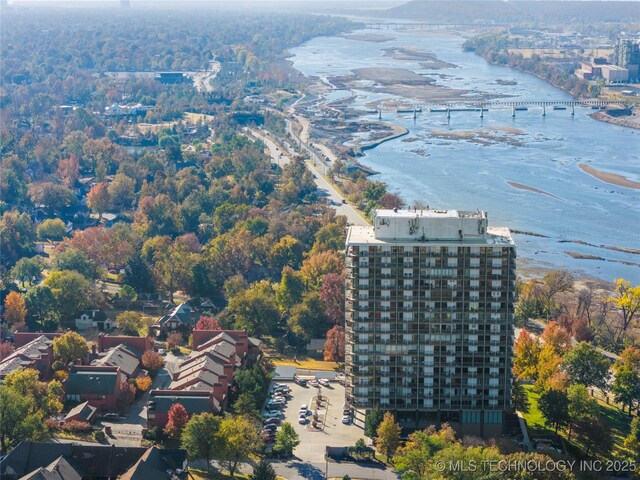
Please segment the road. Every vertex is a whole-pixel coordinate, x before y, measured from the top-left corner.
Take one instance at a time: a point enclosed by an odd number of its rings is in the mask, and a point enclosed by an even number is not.
[[[314,174],[314,181],[318,189],[320,196],[325,198],[330,206],[335,210],[338,215],[344,215],[350,225],[358,225],[367,226],[369,224],[346,200],[322,175],[318,164],[325,166],[319,159],[318,161],[307,161],[306,166]],[[296,153],[287,141],[279,142],[272,137],[267,131],[252,129],[248,132],[254,137],[261,140],[265,144],[273,162],[281,166],[286,165]],[[315,158],[315,152],[310,156]],[[304,148],[309,152],[308,147],[304,146]]]
[[[135,401],[131,406],[123,421],[113,422],[102,421],[101,426],[110,426],[112,430],[111,436],[107,436],[107,443],[118,446],[140,446],[142,438],[142,430],[146,428],[147,416],[147,404],[149,397],[149,391]],[[152,386],[150,390],[162,388],[168,385],[171,380],[171,376],[166,367],[163,367],[153,380]]]

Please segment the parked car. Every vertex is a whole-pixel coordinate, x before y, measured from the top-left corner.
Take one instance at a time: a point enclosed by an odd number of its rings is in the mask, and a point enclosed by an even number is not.
[[[263,431],[267,431],[267,430],[275,432],[277,430],[278,426],[273,424],[268,424],[270,425],[264,425],[263,427]]]
[[[347,425],[351,423],[352,419],[351,420],[351,415],[344,415],[342,418],[342,423]]]
[[[284,404],[275,403],[269,402],[265,407],[266,410],[272,412],[279,412],[284,406]]]
[[[318,387],[320,384],[317,380],[313,379],[311,380],[309,380],[308,385],[312,387]]]
[[[280,418],[267,418],[269,419],[265,419],[263,422],[264,425],[272,424],[279,425],[283,422],[282,421]]]
[[[267,411],[262,414],[262,418],[266,420],[269,419],[273,419],[282,417],[282,413],[279,411]]]
[[[307,386],[307,381],[303,379],[299,379],[297,376],[294,380],[296,384],[297,384],[304,387],[305,386]]]
[[[301,414],[301,415],[298,420],[298,423],[304,425],[307,423],[307,419],[306,414]]]
[[[282,397],[278,397],[271,400],[270,403],[278,404],[282,405],[286,404],[286,399]]]
[[[113,422],[122,420],[122,418],[119,414],[115,413],[107,413],[102,416],[103,421],[104,420]]]
[[[318,379],[318,383],[322,385],[323,386],[328,386],[330,384],[330,380],[326,378],[320,378],[322,379]]]

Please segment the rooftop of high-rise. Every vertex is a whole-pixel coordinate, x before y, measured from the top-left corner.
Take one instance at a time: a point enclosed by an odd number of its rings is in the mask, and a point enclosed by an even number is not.
[[[489,227],[487,212],[479,210],[469,211],[438,209],[383,209],[374,211],[373,226],[351,226],[348,233],[346,243],[353,244],[433,243],[462,243],[466,245],[514,245],[509,229],[505,227]]]

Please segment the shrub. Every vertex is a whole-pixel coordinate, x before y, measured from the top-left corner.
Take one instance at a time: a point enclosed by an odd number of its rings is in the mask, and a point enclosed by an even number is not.
[[[148,430],[144,435],[144,439],[154,442],[161,443],[166,437],[166,436],[162,428],[156,426]]]
[[[142,392],[146,392],[151,386],[152,385],[152,381],[150,377],[148,376],[142,376],[144,377],[139,377],[135,379],[135,385],[138,391]]]
[[[106,441],[106,435],[103,430],[98,430],[93,433],[94,440],[101,443]]]
[[[68,432],[86,432],[91,430],[91,426],[88,422],[84,421],[75,420],[71,420],[64,423],[61,427],[62,430]]]

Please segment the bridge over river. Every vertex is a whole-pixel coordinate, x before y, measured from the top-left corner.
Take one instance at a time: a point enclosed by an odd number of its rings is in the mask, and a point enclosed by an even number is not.
[[[440,103],[414,104],[397,108],[387,108],[383,105],[379,105],[376,109],[367,113],[377,113],[380,119],[383,112],[388,111],[399,113],[412,113],[415,119],[417,114],[427,110],[431,113],[446,113],[448,118],[452,112],[478,112],[482,118],[485,112],[492,110],[498,110],[511,109],[513,117],[519,111],[526,111],[532,108],[542,110],[542,115],[546,115],[547,108],[554,110],[571,110],[571,115],[575,114],[575,107],[583,108],[600,109],[612,106],[620,108],[631,108],[631,102],[590,99],[584,100],[552,101],[545,100],[489,101],[485,102],[475,101],[463,101]]]

